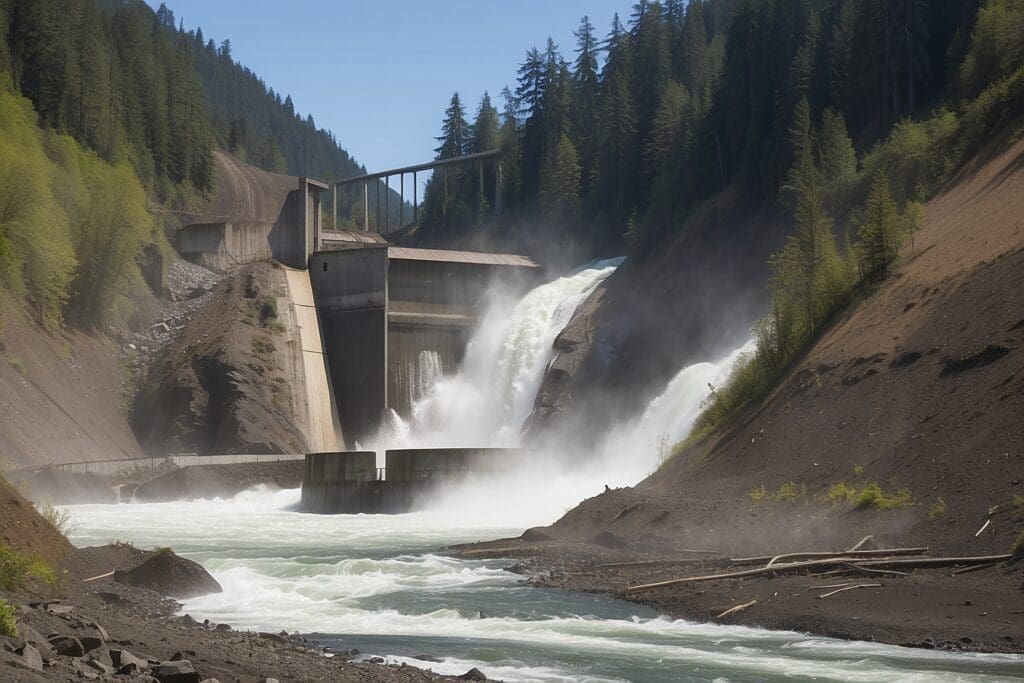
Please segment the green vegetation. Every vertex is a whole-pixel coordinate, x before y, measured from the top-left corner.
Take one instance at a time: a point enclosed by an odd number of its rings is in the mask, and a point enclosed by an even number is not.
[[[67,136],[39,129],[31,103],[13,92],[10,80],[0,73],[0,127],[5,133],[0,139],[0,283],[16,296],[23,297],[43,323],[53,328],[67,315],[87,326],[101,325],[116,309],[129,307],[125,293],[142,279],[134,258],[152,233],[153,222],[146,210],[146,193],[126,162],[110,165]]]
[[[56,582],[56,576],[52,568],[44,561],[36,555],[27,555],[16,551],[4,543],[0,542],[0,590],[8,591],[22,587],[31,580],[39,580],[52,585]]]
[[[1022,529],[1011,545],[1010,551],[1013,556],[1014,560],[1019,560],[1024,559],[1024,529]]]
[[[748,492],[748,496],[755,502],[796,502],[806,497],[806,485],[800,484],[791,481],[781,484],[775,492],[771,493],[762,485]]]
[[[268,337],[258,336],[253,338],[251,345],[254,354],[258,356],[270,355],[276,351],[276,347],[273,342]]]
[[[12,638],[16,638],[18,635],[16,620],[16,613],[13,607],[7,602],[0,597],[0,636],[4,636]]]
[[[883,510],[887,510],[918,505],[907,487],[886,493],[877,482],[871,482],[861,489],[856,498],[855,504],[857,508],[873,508]]]
[[[1024,5],[1017,0],[990,0],[983,5],[966,51],[951,37],[950,58],[966,55],[957,82],[946,87],[975,99],[960,100],[954,108],[942,107],[925,120],[897,119],[886,137],[862,154],[859,171],[842,113],[825,108],[817,134],[808,123],[808,101],[799,99],[791,117],[789,145],[794,160],[781,191],[788,196],[795,229],[782,250],[772,258],[771,313],[754,326],[757,350],[740,360],[728,385],[715,390],[695,423],[689,444],[715,428],[736,411],[767,396],[781,374],[840,310],[887,273],[905,239],[912,241],[925,220],[922,202],[950,178],[958,165],[1000,127],[1024,117],[1024,35],[1017,29],[1024,20]],[[838,43],[856,13],[870,11],[843,2],[835,39]],[[972,63],[993,63],[993,53],[1001,67],[982,77]],[[865,504],[881,506],[894,502],[885,496],[877,500],[864,490]],[[991,75],[1003,78],[990,84]],[[913,114],[913,105],[902,114]]]
[[[66,509],[58,509],[50,503],[45,501],[37,504],[36,507],[41,516],[58,531],[62,535],[67,536],[72,529],[70,512]]]
[[[843,505],[858,509],[869,508],[888,510],[918,505],[908,488],[887,492],[876,482],[872,481],[860,488],[843,482],[834,483],[818,493],[808,497],[807,485],[790,481],[782,483],[774,492],[769,492],[763,484],[747,493],[753,502],[788,502],[795,503],[801,501],[824,503],[834,506]],[[946,510],[943,503],[942,511]]]
[[[947,505],[943,498],[939,497],[929,510],[928,517],[930,520],[934,520],[943,515],[947,509]]]

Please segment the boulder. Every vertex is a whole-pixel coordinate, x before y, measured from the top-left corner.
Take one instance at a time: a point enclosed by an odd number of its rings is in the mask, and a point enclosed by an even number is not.
[[[177,555],[168,549],[157,552],[134,568],[123,571],[115,571],[113,580],[119,583],[146,588],[169,597],[183,599],[205,594],[222,592],[221,586],[201,565]]]
[[[38,671],[42,671],[44,662],[40,651],[31,644],[26,644],[18,653],[22,658],[24,664],[30,668]]]
[[[147,660],[137,657],[125,649],[110,649],[110,655],[114,666],[121,668],[129,666],[135,666],[140,671],[148,669],[149,665]]]
[[[487,681],[488,679],[486,675],[477,668],[475,667],[458,677],[458,680],[481,681]]]
[[[189,660],[177,660],[164,662],[154,665],[151,670],[152,676],[162,683],[200,683],[202,679]]]
[[[59,635],[49,639],[49,643],[53,651],[58,655],[72,657],[80,657],[84,655],[86,651],[81,641],[76,637],[68,635]]]

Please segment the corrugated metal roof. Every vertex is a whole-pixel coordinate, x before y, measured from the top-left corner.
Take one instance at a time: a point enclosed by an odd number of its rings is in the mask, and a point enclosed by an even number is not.
[[[388,258],[398,260],[408,260],[465,263],[527,267],[538,267],[538,264],[528,257],[520,255],[429,249],[401,247],[388,247]]]

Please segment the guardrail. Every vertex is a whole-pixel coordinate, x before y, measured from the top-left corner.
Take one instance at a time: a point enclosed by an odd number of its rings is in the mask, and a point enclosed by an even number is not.
[[[13,471],[18,472],[34,472],[48,469],[57,471],[81,474],[85,473],[103,475],[111,475],[133,468],[159,467],[170,462],[179,467],[218,464],[264,463],[305,459],[303,454],[225,454],[213,455],[181,454],[156,457],[132,458],[55,464],[23,468]]]

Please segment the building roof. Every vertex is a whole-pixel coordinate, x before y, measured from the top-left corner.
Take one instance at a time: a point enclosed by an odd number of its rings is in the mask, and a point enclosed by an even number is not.
[[[388,250],[388,258],[394,260],[407,260],[494,265],[500,265],[535,268],[539,265],[528,257],[520,255],[460,251],[401,247],[390,246]]]
[[[386,244],[385,238],[378,234],[373,232],[363,231],[345,231],[329,230],[323,229],[321,232],[321,237],[324,241],[331,242],[346,242],[368,244]]]

